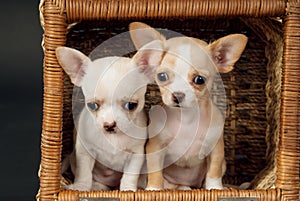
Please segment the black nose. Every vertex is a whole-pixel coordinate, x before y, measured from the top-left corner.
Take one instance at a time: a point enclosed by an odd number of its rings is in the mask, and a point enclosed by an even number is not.
[[[115,132],[116,122],[114,121],[110,123],[106,122],[104,122],[103,126],[106,131],[109,132]]]
[[[182,103],[185,97],[185,94],[181,92],[175,92],[173,93],[172,94],[172,98],[173,102],[177,104]]]

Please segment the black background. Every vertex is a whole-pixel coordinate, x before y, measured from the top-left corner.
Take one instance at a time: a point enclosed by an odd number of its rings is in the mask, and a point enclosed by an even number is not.
[[[38,0],[11,0],[1,2],[0,11],[0,39],[1,43],[0,54],[1,61],[0,76],[0,132],[1,136],[0,143],[0,176],[1,180],[0,185],[0,201],[21,200],[28,201],[34,200],[38,190],[38,173],[40,158],[40,139],[42,116],[42,102],[43,82],[42,78],[43,54],[41,44],[43,31],[40,25],[38,8],[39,4]]]

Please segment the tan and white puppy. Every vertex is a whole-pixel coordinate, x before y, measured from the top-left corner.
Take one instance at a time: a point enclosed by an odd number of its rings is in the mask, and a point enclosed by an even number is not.
[[[154,71],[155,80],[159,87],[164,105],[162,107],[156,106],[150,111],[149,140],[146,147],[146,156],[148,172],[148,181],[147,190],[172,189],[185,189],[205,187],[207,189],[223,189],[222,178],[226,168],[224,153],[223,131],[224,119],[220,111],[213,103],[210,97],[210,92],[216,73],[225,73],[230,72],[233,68],[234,63],[238,60],[246,45],[247,39],[244,35],[236,34],[225,36],[210,44],[196,38],[184,37],[174,37],[167,40],[156,30],[145,24],[137,22],[130,23],[130,33],[134,44],[138,50],[145,44],[155,40],[162,40],[164,53],[160,64]]]
[[[60,47],[56,49],[57,58],[61,66],[70,77],[72,82],[77,86],[81,87],[85,98],[85,106],[79,116],[77,128],[77,133],[74,153],[76,157],[76,162],[71,166],[75,176],[74,183],[66,188],[83,191],[116,189],[136,191],[140,172],[145,159],[144,153],[145,149],[144,145],[147,139],[147,118],[143,109],[145,100],[144,98],[148,81],[148,70],[147,66],[157,65],[156,62],[161,60],[160,56],[152,53],[151,48],[162,44],[155,42],[143,47],[132,59],[123,57],[107,57],[99,59],[93,61],[82,53],[74,49],[64,47]]]

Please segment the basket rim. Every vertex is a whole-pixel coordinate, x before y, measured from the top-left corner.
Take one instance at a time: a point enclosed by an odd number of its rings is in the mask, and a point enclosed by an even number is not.
[[[100,0],[89,1],[83,0],[40,0],[39,8],[40,14],[40,22],[42,27],[44,28],[45,21],[44,16],[44,7],[48,2],[54,5],[59,11],[60,15],[65,15],[70,26],[73,23],[83,20],[116,19],[155,18],[159,19],[177,17],[183,18],[192,17],[236,17],[240,16],[249,17],[279,17],[285,15],[287,4],[286,0],[274,0],[250,1],[242,1],[238,4],[235,0],[226,0],[222,1],[216,0],[199,1],[189,0],[182,1],[180,0],[153,1],[149,0],[142,0],[138,1],[132,0],[122,1]]]

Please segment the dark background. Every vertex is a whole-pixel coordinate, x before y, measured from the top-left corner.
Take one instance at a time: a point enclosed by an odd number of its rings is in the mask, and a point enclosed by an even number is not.
[[[43,53],[40,45],[41,43],[43,31],[40,25],[38,8],[39,0],[11,0],[1,2],[0,11],[0,39],[1,43],[0,54],[1,63],[0,74],[0,132],[1,136],[0,143],[0,176],[1,180],[0,185],[0,200],[7,201],[13,200],[30,201],[34,200],[38,190],[38,173],[40,158],[40,139],[42,116],[42,107],[43,77],[42,73]]]

